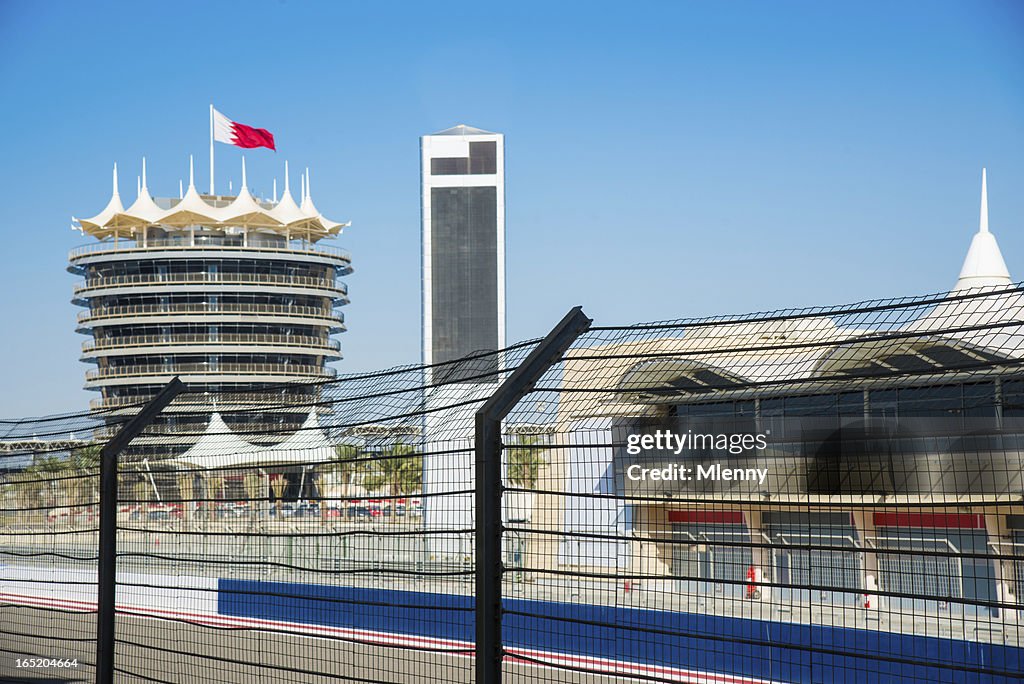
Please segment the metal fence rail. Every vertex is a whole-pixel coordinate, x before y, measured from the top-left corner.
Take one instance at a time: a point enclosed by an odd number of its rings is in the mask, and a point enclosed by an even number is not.
[[[598,327],[575,309],[545,338],[431,367],[409,366],[296,386],[282,385],[211,397],[184,391],[161,410],[125,404],[114,410],[0,422],[0,682],[40,678],[110,682],[675,682],[1015,682],[1024,670],[1022,590],[1024,527],[1024,288],[1014,287],[744,316]]]

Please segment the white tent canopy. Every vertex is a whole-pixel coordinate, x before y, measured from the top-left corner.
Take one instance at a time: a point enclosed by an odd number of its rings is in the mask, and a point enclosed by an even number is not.
[[[291,196],[287,165],[285,171],[285,191],[283,197],[272,206],[253,197],[247,186],[247,179],[243,158],[242,185],[237,196],[226,206],[220,206],[218,198],[209,197],[213,204],[201,195],[195,187],[193,162],[190,157],[188,190],[181,199],[168,209],[161,209],[149,194],[143,166],[143,180],[136,200],[128,210],[124,209],[118,192],[116,165],[114,170],[112,197],[105,209],[95,216],[81,219],[73,218],[81,230],[102,239],[121,229],[133,232],[152,226],[180,229],[196,225],[221,228],[236,227],[258,228],[280,234],[302,236],[314,242],[329,235],[337,235],[350,224],[332,221],[324,217],[314,205],[308,189],[308,171],[303,177],[303,193],[298,205]]]
[[[186,452],[172,462],[206,470],[239,467],[262,467],[286,465],[310,466],[326,462],[335,457],[336,451],[319,426],[315,412],[311,412],[300,429],[280,444],[264,447],[251,444],[229,429],[219,413],[213,413],[204,435]]]

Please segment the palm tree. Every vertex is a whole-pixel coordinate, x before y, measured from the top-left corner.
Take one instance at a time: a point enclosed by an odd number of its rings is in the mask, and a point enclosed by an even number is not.
[[[44,455],[35,457],[33,465],[29,466],[26,471],[31,477],[28,483],[29,489],[35,492],[41,501],[47,501],[45,505],[58,506],[63,504],[61,493],[62,485],[69,481],[61,479],[64,472],[68,466],[68,461],[52,455]]]
[[[421,491],[423,461],[422,456],[416,453],[415,447],[404,444],[395,444],[378,453],[378,457],[368,467],[368,471],[363,480],[364,487],[371,490],[386,487],[391,497]]]
[[[503,449],[507,457],[507,478],[512,485],[532,490],[536,485],[540,469],[546,462],[541,453],[542,447],[542,438],[538,435],[518,435],[513,440],[511,444]]]
[[[65,480],[65,488],[68,492],[70,503],[75,506],[85,505],[98,501],[98,472],[100,461],[101,445],[90,445],[73,450],[65,466],[74,475],[74,479]]]
[[[364,466],[364,454],[359,448],[353,445],[335,445],[336,458],[324,465],[324,471],[337,473],[341,478],[342,496],[347,497],[350,493],[350,487],[356,476]]]

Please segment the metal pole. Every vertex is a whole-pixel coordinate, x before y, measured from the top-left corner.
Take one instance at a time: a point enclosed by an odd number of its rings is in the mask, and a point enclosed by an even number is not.
[[[543,375],[562,355],[581,334],[588,330],[592,321],[583,314],[581,307],[574,307],[548,334],[475,414],[475,505],[476,603],[475,607],[476,653],[476,684],[500,684],[502,663],[501,620],[501,587],[503,576],[501,553],[502,522],[501,518],[503,485],[501,479],[501,422],[523,396],[530,392]]]
[[[118,487],[117,474],[118,467],[117,458],[130,442],[148,426],[162,409],[184,390],[184,385],[176,376],[134,417],[124,425],[118,433],[101,448],[100,459],[99,546],[96,680],[96,684],[114,684],[114,652],[115,630],[117,506]]]
[[[210,105],[210,194],[211,196],[215,195],[214,174],[214,107],[212,103]]]

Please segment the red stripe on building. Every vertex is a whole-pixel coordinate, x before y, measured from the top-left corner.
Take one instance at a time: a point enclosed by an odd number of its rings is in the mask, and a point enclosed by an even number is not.
[[[722,524],[744,524],[743,515],[741,511],[725,511],[687,510],[681,511],[677,510],[668,510],[668,521],[671,523],[699,523]]]
[[[928,528],[973,529],[985,529],[984,516],[977,514],[929,513],[887,513],[875,512],[874,517],[874,526],[879,527],[905,527]]]

